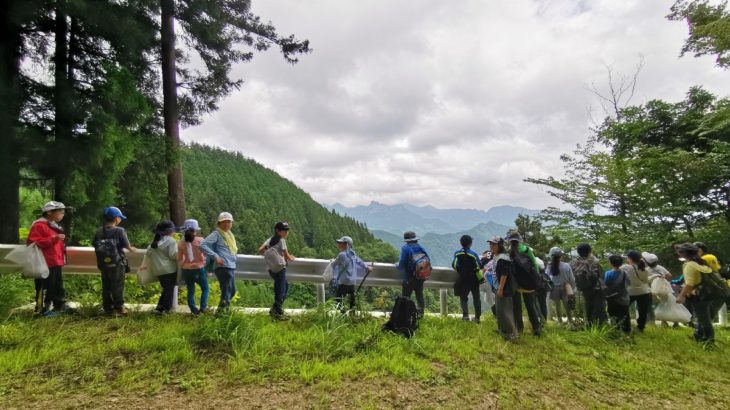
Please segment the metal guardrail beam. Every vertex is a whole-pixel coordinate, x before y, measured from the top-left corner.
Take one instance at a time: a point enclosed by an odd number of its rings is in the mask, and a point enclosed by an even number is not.
[[[317,285],[318,301],[324,302],[325,291],[323,273],[330,261],[326,260],[300,258],[290,263],[287,269],[287,280],[293,282],[312,283]],[[67,247],[67,264],[64,268],[64,274],[89,274],[96,275],[100,273],[96,265],[96,260],[94,249],[90,247]],[[235,274],[236,278],[244,280],[271,281],[263,257],[256,255],[244,255],[238,254]],[[396,269],[394,264],[375,263],[372,271],[363,286],[374,287],[398,287],[402,285],[401,273]],[[456,273],[451,268],[435,267],[429,280],[424,283],[424,288],[440,289],[441,309],[441,314],[447,314],[447,302],[448,294],[447,290],[452,288],[456,278]],[[10,245],[0,244],[0,273],[14,272],[20,270],[19,266],[5,259],[5,255],[15,248],[23,245]],[[136,272],[137,267],[141,264],[145,251],[140,249],[138,252],[128,254],[132,275]]]

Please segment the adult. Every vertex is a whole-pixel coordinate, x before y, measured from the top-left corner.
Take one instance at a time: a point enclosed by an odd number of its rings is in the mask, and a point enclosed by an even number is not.
[[[491,251],[494,256],[493,262],[496,287],[496,311],[498,330],[503,339],[507,341],[512,341],[517,339],[519,334],[515,321],[512,297],[515,291],[515,283],[512,262],[505,248],[505,242],[503,238],[495,236],[488,241]]]
[[[603,325],[607,320],[606,284],[605,284],[603,270],[598,259],[592,253],[592,248],[590,244],[586,243],[580,243],[576,248],[577,256],[571,261],[570,265],[575,277],[576,284],[584,299],[585,313],[587,323],[591,325]]]
[[[716,272],[721,272],[722,267],[717,257],[713,254],[709,252],[708,247],[704,243],[700,242],[695,242],[694,245],[699,249],[698,253],[699,257],[703,259],[711,269]]]
[[[481,301],[479,288],[483,278],[481,261],[477,253],[470,249],[474,239],[468,235],[463,235],[460,239],[461,249],[455,252],[452,262],[452,267],[457,273],[457,279],[454,286],[456,295],[459,296],[463,320],[469,320],[469,312],[468,305],[469,293],[472,296],[475,314],[474,322],[479,324],[481,313]]]
[[[420,279],[415,276],[417,258],[421,255],[428,257],[427,251],[418,242],[419,239],[414,231],[406,231],[403,236],[405,244],[401,247],[400,258],[396,267],[402,274],[402,296],[409,297],[415,292],[417,311],[417,315],[419,319],[423,317],[425,310],[425,303],[423,290],[424,280]]]
[[[235,237],[231,231],[234,222],[232,214],[228,212],[221,212],[217,219],[217,228],[201,242],[200,248],[207,255],[215,258],[214,272],[220,285],[221,295],[217,313],[225,312],[229,310],[231,301],[236,292],[235,279],[236,257],[238,248]]]
[[[174,304],[175,288],[177,281],[177,269],[178,271],[177,258],[178,244],[172,236],[175,231],[175,226],[173,222],[168,220],[163,220],[158,223],[154,231],[154,238],[147,251],[148,260],[153,272],[156,274],[162,290],[156,307],[153,313],[162,314],[171,312]]]
[[[544,286],[540,286],[536,291],[536,296],[538,308],[540,314],[543,322],[547,321],[549,313],[548,305],[547,301],[552,291],[551,285],[548,285],[548,282],[552,283],[549,278],[546,274],[546,267],[544,261],[541,259],[536,257],[536,261],[538,266],[538,272],[540,275]]]
[[[649,310],[651,309],[652,301],[651,289],[649,283],[647,267],[646,262],[641,258],[641,253],[635,250],[631,250],[626,253],[625,258],[625,263],[621,266],[621,270],[625,273],[629,280],[629,284],[628,291],[630,299],[630,305],[636,303],[637,319],[637,328],[641,333],[644,330],[647,322]]]
[[[700,297],[698,290],[703,281],[703,274],[711,273],[712,269],[703,258],[699,256],[700,248],[691,243],[686,243],[679,246],[678,252],[683,262],[683,272],[685,284],[676,302],[682,304],[685,300],[689,300],[694,314],[697,321],[695,328],[694,337],[695,341],[705,343],[714,344],[714,332],[712,319],[717,311],[718,304],[711,300],[707,300]]]
[[[534,255],[532,248],[523,243],[521,235],[516,231],[510,231],[507,238],[510,244],[510,257],[513,263],[517,288],[513,296],[513,301],[514,317],[517,328],[520,333],[524,330],[524,325],[522,311],[523,300],[532,329],[535,336],[541,336],[542,324],[537,302],[536,294],[537,284],[531,289],[525,285],[526,281],[521,284],[519,279],[530,273],[520,271],[527,267],[520,267],[517,259],[527,257],[534,267],[535,271],[535,281],[537,278],[537,271],[539,271],[539,266]]]
[[[552,247],[549,252],[550,260],[546,268],[546,272],[553,284],[553,289],[550,296],[555,305],[556,319],[558,323],[563,323],[562,311],[564,307],[568,322],[572,324],[574,322],[573,317],[573,310],[575,307],[575,287],[576,289],[575,279],[571,268],[569,264],[562,261],[563,251],[557,247]]]
[[[97,231],[92,242],[96,252],[97,260],[97,265],[101,273],[102,293],[102,307],[106,315],[126,315],[129,313],[124,306],[124,287],[126,274],[129,269],[129,264],[125,254],[125,249],[134,253],[137,249],[130,244],[125,229],[119,226],[126,218],[118,207],[111,206],[104,209],[103,215],[104,223]]]
[[[49,201],[41,208],[42,216],[32,223],[27,242],[29,244],[34,243],[41,251],[49,269],[48,277],[35,280],[35,313],[45,317],[52,317],[60,313],[69,313],[73,311],[67,306],[65,298],[65,290],[63,284],[62,269],[66,262],[65,232],[59,223],[64,217],[66,208],[63,203],[55,201]]]

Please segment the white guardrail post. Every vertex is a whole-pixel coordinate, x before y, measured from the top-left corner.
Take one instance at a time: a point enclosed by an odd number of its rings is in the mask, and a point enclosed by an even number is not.
[[[324,303],[326,294],[323,273],[330,261],[326,260],[298,258],[287,267],[287,280],[291,282],[312,283],[316,285],[318,303]],[[100,273],[96,265],[96,257],[92,247],[67,247],[67,264],[64,268],[64,274],[89,274],[96,275]],[[238,254],[235,274],[237,279],[262,281],[271,281],[263,257],[258,255],[242,255]],[[439,289],[441,313],[446,315],[448,303],[448,289],[452,288],[457,275],[451,268],[435,267],[429,280],[424,283],[425,288]],[[375,263],[371,272],[363,286],[370,287],[401,287],[402,283],[401,273],[396,269],[394,264]],[[17,271],[21,268],[3,257],[16,247],[25,245],[6,245],[0,244],[0,273]],[[128,254],[131,270],[130,274],[134,275],[143,257],[145,251],[141,250],[134,253]]]

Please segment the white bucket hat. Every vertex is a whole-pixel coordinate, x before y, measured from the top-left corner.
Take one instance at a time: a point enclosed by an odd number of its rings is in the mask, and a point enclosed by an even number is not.
[[[46,212],[66,209],[65,205],[63,203],[55,201],[49,201],[42,207],[41,211],[45,213]]]
[[[232,221],[234,220],[232,214],[228,212],[221,212],[218,217],[217,221],[219,222],[226,221]]]

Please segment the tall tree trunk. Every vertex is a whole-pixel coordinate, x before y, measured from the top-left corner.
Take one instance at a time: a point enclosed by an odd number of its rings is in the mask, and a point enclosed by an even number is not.
[[[54,181],[54,199],[62,202],[66,202],[66,182],[69,170],[66,162],[69,157],[69,147],[71,143],[73,123],[73,114],[71,94],[72,86],[68,78],[68,19],[65,10],[65,0],[57,0],[55,24],[54,74],[55,85],[54,92],[54,108],[55,112],[53,149],[48,159],[53,163],[52,169]]]
[[[20,146],[17,134],[17,127],[20,110],[21,93],[18,84],[20,76],[21,46],[21,27],[12,17],[17,8],[23,6],[21,0],[0,0],[0,199],[0,243],[18,243],[19,215],[20,157]]]
[[[175,4],[174,0],[161,0],[161,47],[163,94],[163,114],[166,139],[166,150],[168,165],[168,199],[171,219],[178,227],[183,224],[185,217],[185,204],[182,167],[180,157],[180,144],[177,102],[176,65],[175,46],[175,37],[174,20]]]

